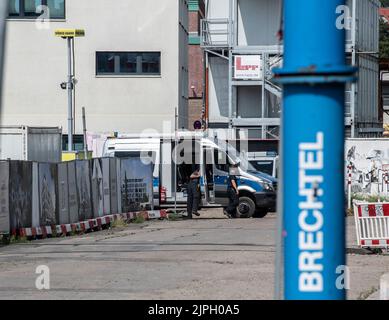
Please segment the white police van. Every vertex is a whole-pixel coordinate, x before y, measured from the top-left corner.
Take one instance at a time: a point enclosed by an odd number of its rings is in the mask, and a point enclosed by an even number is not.
[[[245,218],[254,216],[265,217],[268,212],[275,212],[277,180],[269,175],[259,172],[247,162],[243,164],[236,149],[225,143],[206,137],[201,133],[182,132],[175,135],[149,135],[145,136],[125,135],[114,138],[109,138],[106,142],[104,148],[104,156],[124,158],[133,157],[141,157],[145,163],[151,163],[153,167],[154,206],[159,208],[170,207],[174,204],[185,205],[187,200],[187,188],[190,176],[196,167],[200,168],[201,177],[200,182],[202,194],[202,207],[220,206],[224,207],[228,206],[227,182],[229,174],[230,165],[238,165],[236,173],[240,197],[240,203],[238,209],[238,217]]]

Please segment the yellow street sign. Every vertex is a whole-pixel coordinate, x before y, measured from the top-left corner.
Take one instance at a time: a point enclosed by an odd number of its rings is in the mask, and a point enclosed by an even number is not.
[[[85,30],[81,29],[57,29],[55,32],[55,36],[60,37],[67,38],[80,37],[84,37],[85,35]]]

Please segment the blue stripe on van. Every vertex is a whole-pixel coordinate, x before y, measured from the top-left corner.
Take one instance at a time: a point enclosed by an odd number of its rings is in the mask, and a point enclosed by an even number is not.
[[[263,190],[262,186],[256,181],[254,181],[247,179],[242,178],[238,178],[237,180],[238,186],[246,186],[250,187],[256,191],[257,192],[262,192]]]

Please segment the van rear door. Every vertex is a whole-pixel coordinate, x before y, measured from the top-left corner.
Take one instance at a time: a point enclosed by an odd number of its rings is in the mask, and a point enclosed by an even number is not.
[[[214,149],[206,146],[204,146],[203,153],[203,158],[202,163],[204,164],[203,169],[202,176],[204,180],[204,184],[205,202],[207,202],[202,204],[204,205],[207,203],[211,204],[215,204],[216,200],[215,198],[215,194],[214,171],[215,171],[214,164],[215,164],[214,157]]]
[[[220,150],[214,150],[214,179],[215,199],[215,203],[224,206],[228,206],[229,201],[227,189],[228,187],[229,167],[227,155],[226,153]]]

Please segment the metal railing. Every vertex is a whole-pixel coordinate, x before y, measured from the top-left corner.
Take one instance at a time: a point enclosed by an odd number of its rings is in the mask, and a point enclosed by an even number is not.
[[[226,48],[230,47],[230,41],[231,37],[230,30],[230,21],[227,19],[202,19],[201,22],[201,47],[206,48]]]

